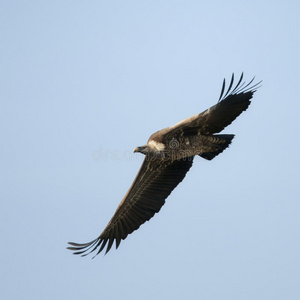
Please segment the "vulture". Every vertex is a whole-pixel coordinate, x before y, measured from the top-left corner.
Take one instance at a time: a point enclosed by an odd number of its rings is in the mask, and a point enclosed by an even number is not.
[[[146,156],[130,188],[120,203],[111,219],[99,237],[90,242],[82,244],[69,242],[70,247],[66,248],[84,256],[96,250],[95,256],[101,252],[107,245],[105,254],[110,250],[114,242],[117,249],[121,241],[160,211],[166,199],[170,194],[183,179],[193,164],[193,159],[197,155],[207,160],[211,160],[225,150],[231,144],[234,134],[219,134],[223,129],[234,121],[241,113],[247,109],[251,102],[251,98],[261,82],[253,84],[254,77],[247,85],[243,80],[243,72],[235,86],[233,73],[227,90],[225,87],[225,80],[224,78],[219,100],[215,105],[202,112],[185,119],[174,125],[158,131],[151,135],[146,145],[134,148],[134,152],[140,152]]]

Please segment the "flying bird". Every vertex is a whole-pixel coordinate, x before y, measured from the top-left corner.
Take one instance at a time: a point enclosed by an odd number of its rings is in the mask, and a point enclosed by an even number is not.
[[[193,164],[193,159],[197,155],[207,160],[211,160],[226,149],[234,138],[234,134],[217,134],[234,121],[241,113],[247,109],[251,102],[250,100],[261,83],[252,84],[254,77],[247,85],[243,80],[243,72],[238,82],[233,88],[234,78],[233,73],[229,86],[225,91],[225,78],[217,104],[202,112],[183,120],[176,124],[156,132],[151,135],[146,145],[134,148],[134,152],[139,152],[145,155],[142,165],[131,186],[116,210],[108,224],[99,237],[88,243],[81,244],[70,242],[68,249],[73,250],[75,254],[87,255],[97,249],[96,256],[106,247],[106,253],[110,250],[114,242],[117,249],[121,241],[160,211],[166,199],[170,194],[183,179]]]

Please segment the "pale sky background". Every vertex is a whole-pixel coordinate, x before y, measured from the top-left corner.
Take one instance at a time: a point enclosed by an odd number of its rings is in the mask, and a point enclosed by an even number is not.
[[[0,95],[1,99],[0,120],[1,205],[0,210],[1,240],[0,299],[232,299],[255,300],[300,299],[300,240],[299,153],[300,1],[21,1],[1,0],[0,5]],[[107,254],[82,258],[65,249],[68,241],[89,242],[101,233],[135,177],[143,158],[140,154],[132,155],[133,148],[144,144],[152,133],[214,105],[218,99],[224,77],[229,81],[233,71],[237,77],[244,71],[246,82],[256,76],[256,81],[263,80],[263,85],[256,93],[250,108],[223,132],[237,134],[230,148],[211,162],[196,158],[192,169],[167,200],[161,212],[122,242],[118,250],[113,249]]]

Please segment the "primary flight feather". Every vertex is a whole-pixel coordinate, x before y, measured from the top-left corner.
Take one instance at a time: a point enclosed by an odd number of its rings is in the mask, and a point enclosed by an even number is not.
[[[206,159],[211,160],[229,146],[235,135],[229,134],[217,134],[234,121],[251,104],[250,100],[258,87],[259,83],[252,85],[253,79],[247,84],[243,83],[243,72],[238,82],[234,88],[234,74],[225,93],[225,79],[224,79],[218,103],[203,112],[183,120],[175,125],[161,130],[151,135],[146,145],[134,148],[134,152],[140,152],[146,156],[135,179],[108,224],[99,237],[89,243],[81,244],[70,242],[68,249],[73,250],[75,254],[87,255],[97,249],[96,255],[100,253],[107,245],[105,254],[110,250],[115,240],[116,247],[131,233],[136,230],[146,221],[150,220],[162,207],[166,199],[175,188],[184,178],[192,165],[194,156],[198,155]]]

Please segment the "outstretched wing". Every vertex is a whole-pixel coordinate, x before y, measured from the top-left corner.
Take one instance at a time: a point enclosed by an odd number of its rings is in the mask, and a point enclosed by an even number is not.
[[[163,139],[166,139],[177,134],[182,135],[196,135],[194,134],[210,135],[221,131],[235,120],[241,113],[247,109],[251,102],[250,100],[261,82],[251,85],[254,79],[254,77],[248,84],[242,83],[243,77],[243,72],[235,87],[233,89],[234,78],[234,74],[233,74],[227,91],[225,93],[225,79],[224,79],[220,97],[218,103],[203,112],[183,120],[173,126],[164,129],[159,132]],[[152,138],[155,139],[155,133]]]
[[[72,246],[67,249],[77,251],[73,253],[86,255],[100,247],[96,255],[102,251],[107,243],[106,254],[111,248],[115,240],[117,249],[122,239],[124,240],[129,234],[136,230],[146,221],[150,220],[161,208],[165,202],[165,200],[177,185],[182,181],[192,165],[193,161],[193,157],[186,158],[181,160],[170,161],[154,160],[148,159],[147,155],[131,187],[121,202],[112,218],[104,230],[98,238],[86,244],[68,243]]]

